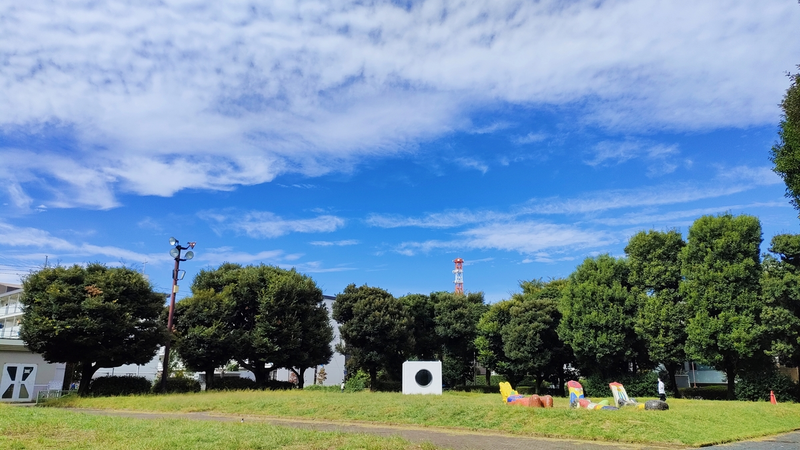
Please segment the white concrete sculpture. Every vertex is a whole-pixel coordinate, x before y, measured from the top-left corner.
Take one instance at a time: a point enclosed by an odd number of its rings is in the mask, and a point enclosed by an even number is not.
[[[403,363],[403,369],[402,390],[403,394],[427,394],[442,395],[442,363],[439,361],[407,361]]]

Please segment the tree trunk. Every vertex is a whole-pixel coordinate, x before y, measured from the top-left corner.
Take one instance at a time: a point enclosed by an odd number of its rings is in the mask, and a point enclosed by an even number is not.
[[[69,390],[72,383],[76,363],[68,362],[65,366],[64,378],[62,385],[61,390],[65,391]]]
[[[370,382],[370,389],[371,391],[375,391],[375,387],[377,386],[377,370],[374,366],[369,368]]]
[[[488,367],[486,368],[485,369],[485,375],[486,385],[489,386],[491,382],[491,371]]]
[[[80,386],[78,392],[78,396],[85,396],[89,394],[89,390],[91,381],[94,374],[99,368],[97,365],[93,365],[90,361],[83,361],[81,364],[81,379]]]
[[[726,369],[727,385],[727,400],[736,400],[735,389],[735,380],[736,370],[733,366]]]
[[[206,368],[205,374],[205,378],[206,390],[207,391],[213,390],[214,372],[214,367],[209,367],[211,368]]]
[[[303,390],[304,386],[304,379],[303,375],[307,368],[303,367],[301,367],[296,370],[295,368],[290,368],[290,369],[296,376],[298,380],[298,388]]]
[[[539,395],[543,394],[541,392],[541,387],[543,383],[543,375],[539,374],[537,374],[535,378],[536,379],[535,394]]]
[[[680,393],[677,384],[676,379],[676,375],[677,369],[676,365],[671,364],[666,366],[670,382],[672,383],[673,391],[674,398],[680,398]]]

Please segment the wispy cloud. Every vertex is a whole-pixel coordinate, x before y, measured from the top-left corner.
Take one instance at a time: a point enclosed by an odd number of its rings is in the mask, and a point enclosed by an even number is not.
[[[583,229],[573,226],[534,221],[519,221],[521,222],[495,223],[478,226],[457,234],[458,238],[449,240],[431,240],[420,242],[405,242],[396,247],[395,251],[401,254],[410,256],[419,253],[429,252],[435,249],[461,249],[496,250],[513,251],[525,254],[535,253],[545,249],[566,248],[573,250],[604,246],[619,240],[605,231],[598,231]]]
[[[677,169],[676,158],[679,153],[677,145],[654,144],[636,140],[626,140],[624,141],[604,141],[597,144],[591,151],[592,157],[584,162],[591,166],[618,164],[637,158],[643,159],[649,163],[648,176],[659,176],[671,173]]]
[[[255,238],[275,238],[291,233],[320,233],[333,232],[345,225],[345,220],[339,217],[331,215],[323,215],[306,219],[285,219],[270,212],[254,211],[241,213],[205,211],[198,214],[200,217],[210,222],[212,227],[219,233],[223,230],[230,230],[243,233]]]
[[[350,246],[359,244],[359,240],[341,240],[337,241],[314,241],[310,242],[311,245],[320,246]]]
[[[704,215],[718,214],[730,211],[751,210],[757,208],[790,208],[789,202],[765,202],[763,203],[753,203],[742,205],[730,205],[715,207],[653,213],[646,212],[628,213],[620,216],[608,218],[597,218],[590,220],[595,223],[612,226],[647,225],[665,225],[672,226],[677,221],[693,220]]]
[[[413,227],[430,228],[450,228],[489,221],[507,219],[514,216],[512,214],[489,211],[472,211],[462,210],[460,211],[448,211],[441,213],[433,213],[420,217],[408,217],[397,215],[375,214],[370,214],[365,221],[368,225],[383,228]]]
[[[4,19],[0,56],[5,63],[0,74],[0,134],[14,138],[14,147],[0,147],[4,177],[13,173],[16,185],[3,192],[19,209],[42,203],[50,207],[114,208],[120,205],[119,192],[166,197],[185,189],[225,190],[271,181],[287,171],[313,176],[352,168],[361,158],[408,152],[421,142],[457,131],[474,131],[472,116],[488,107],[506,106],[574,108],[578,121],[616,130],[639,129],[703,130],[774,123],[786,84],[783,73],[795,65],[800,43],[784,37],[800,27],[800,12],[794,2],[771,0],[725,4],[679,0],[671,2],[621,0],[612,2],[480,0],[453,7],[447,0],[434,0],[402,8],[389,0],[359,4],[314,0],[255,5],[244,0],[191,5],[178,2],[126,3],[103,9],[91,3],[9,3],[0,10]],[[58,137],[64,148],[32,145],[25,136]],[[535,141],[538,134],[522,138]]]
[[[519,144],[521,145],[534,143],[541,142],[547,139],[548,135],[544,133],[537,133],[531,132],[524,136],[520,136],[512,139],[515,144]]]

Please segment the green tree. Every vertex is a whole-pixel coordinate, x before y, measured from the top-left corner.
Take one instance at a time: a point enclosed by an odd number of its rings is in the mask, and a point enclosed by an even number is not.
[[[534,376],[536,380],[536,394],[541,393],[540,389],[545,379],[554,380],[556,385],[563,385],[564,365],[572,359],[572,353],[559,338],[556,331],[561,319],[558,304],[562,291],[566,285],[566,280],[554,280],[547,282],[539,280],[521,282],[522,293],[517,293],[512,296],[513,303],[510,309],[510,321],[500,330],[503,337],[503,349],[510,366],[513,366],[518,374],[526,374]]]
[[[20,336],[30,350],[42,354],[45,360],[52,362],[79,363],[81,368],[80,395],[88,394],[91,378],[99,368],[119,366],[125,364],[144,364],[153,359],[160,345],[165,343],[166,327],[159,319],[166,296],[154,292],[149,282],[139,273],[127,268],[109,268],[99,264],[90,264],[84,268],[80,266],[45,268],[26,277],[23,283],[24,290],[21,300],[25,310],[22,321]]]
[[[730,213],[718,216],[704,216],[696,220],[689,230],[687,245],[681,250],[682,272],[684,279],[680,291],[687,303],[689,317],[687,331],[686,354],[691,358],[712,366],[726,374],[729,400],[735,398],[735,375],[745,372],[755,361],[764,362],[764,330],[758,321],[761,313],[760,285],[761,267],[759,255],[762,238],[760,222],[756,217],[744,215],[734,217]]]
[[[491,305],[481,317],[476,326],[477,335],[475,339],[476,354],[477,362],[487,369],[486,382],[488,386],[490,379],[490,373],[493,371],[501,375],[514,386],[517,386],[524,376],[507,356],[504,349],[503,330],[511,321],[511,308],[520,304],[518,299],[501,300]]]
[[[449,292],[433,292],[430,296],[434,303],[435,317],[435,334],[441,339],[443,361],[442,374],[444,383],[451,386],[463,383],[467,380],[471,380],[474,375],[473,368],[476,355],[474,342],[477,335],[477,324],[483,314],[488,308],[484,301],[483,292],[460,294]]]
[[[213,389],[215,368],[226,365],[232,358],[235,352],[235,341],[232,334],[233,328],[230,318],[232,310],[232,302],[222,293],[215,292],[211,289],[192,292],[193,296],[182,300],[176,303],[174,313],[175,347],[181,359],[188,369],[195,371],[205,371],[206,390]]]
[[[289,368],[297,377],[300,389],[304,386],[304,373],[306,369],[330,362],[333,355],[331,344],[333,337],[333,330],[327,309],[324,304],[322,292],[310,277],[301,275],[293,270],[279,272],[272,280],[260,305],[259,318],[254,335],[259,342],[273,341],[278,344],[277,354],[273,356],[272,361],[275,366]]]
[[[559,303],[559,310],[563,315],[557,330],[562,341],[572,349],[582,373],[594,373],[604,378],[629,372],[632,366],[635,373],[640,365],[650,363],[634,328],[638,305],[636,296],[630,292],[629,271],[626,260],[603,255],[593,258],[586,258],[570,276]]]
[[[664,365],[668,373],[675,396],[679,396],[676,380],[676,372],[686,360],[685,347],[687,335],[686,330],[687,315],[685,302],[679,291],[681,279],[680,253],[685,244],[680,233],[675,230],[664,232],[650,230],[640,232],[631,237],[625,249],[628,258],[629,280],[635,293],[641,297],[635,328],[645,343],[651,360]]]
[[[790,198],[792,204],[796,209],[800,209],[800,73],[789,74],[790,85],[781,103],[783,113],[779,131],[779,138],[776,144],[771,149],[771,160],[775,166],[773,170],[782,177],[786,185],[786,197]]]
[[[411,323],[412,341],[412,345],[409,356],[421,360],[432,360],[441,358],[442,346],[441,342],[437,334],[433,331],[435,328],[435,306],[430,296],[422,294],[409,294],[400,298],[408,313]]]
[[[403,303],[385,290],[365,285],[358,287],[351,283],[337,296],[333,306],[333,317],[340,325],[340,335],[345,344],[338,348],[339,352],[350,357],[348,365],[350,369],[363,369],[369,374],[371,387],[375,388],[379,369],[386,369],[387,373],[397,376],[401,372],[402,364],[411,349],[412,334],[410,328],[411,320]]]
[[[793,367],[800,366],[800,235],[783,234],[773,237],[769,251],[774,255],[766,255],[762,263],[763,271],[761,282],[764,305],[761,318],[770,341],[770,355],[778,359],[781,364]]]
[[[228,318],[234,350],[232,356],[240,365],[253,373],[259,385],[265,385],[270,370],[281,367],[294,371],[329,362],[332,352],[330,346],[332,331],[321,292],[312,279],[295,271],[264,265],[243,267],[235,264],[223,264],[218,269],[201,271],[193,281],[193,293],[211,289],[230,301],[230,309]]]

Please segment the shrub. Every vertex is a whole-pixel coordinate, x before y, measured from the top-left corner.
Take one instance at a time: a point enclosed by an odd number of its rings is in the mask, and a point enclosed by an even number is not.
[[[490,394],[499,394],[499,386],[497,385],[488,386],[484,385],[462,385],[453,387],[452,391],[473,392],[478,392]]]
[[[315,385],[311,385],[305,386],[303,390],[306,391],[313,391],[334,392],[340,392],[341,389],[340,386],[325,386],[317,384]]]
[[[781,373],[773,366],[769,366],[760,370],[745,374],[743,376],[737,377],[735,389],[736,396],[738,400],[743,400],[756,401],[761,400],[770,401],[770,391],[774,392],[777,401],[781,402],[798,401],[798,386],[787,376]]]
[[[360,370],[346,379],[345,384],[345,392],[357,392],[362,391],[369,386],[369,375],[364,372]]]
[[[727,385],[707,385],[694,388],[678,388],[682,398],[693,399],[718,400],[727,400]]]
[[[201,388],[200,383],[196,380],[184,377],[171,377],[166,380],[166,393],[177,393],[200,392]],[[161,380],[157,379],[152,386],[152,393],[161,393]]]
[[[106,376],[93,379],[90,385],[90,394],[97,396],[114,396],[138,394],[145,394],[150,392],[150,383],[146,378],[138,376]]]
[[[402,391],[402,381],[380,380],[376,380],[376,383],[372,390],[376,391],[385,392],[398,392]]]
[[[599,376],[593,376],[581,381],[584,391],[585,397],[609,397],[611,394],[609,383],[616,381],[622,384],[629,397],[657,397],[657,386],[658,374],[654,372],[644,372],[633,375],[625,375],[612,378],[614,379],[603,378]]]
[[[257,385],[255,381],[247,378],[237,377],[222,377],[213,379],[213,385],[212,390],[253,390],[258,389]]]
[[[268,380],[264,388],[271,390],[288,390],[293,389],[297,387],[294,383],[288,381]]]

